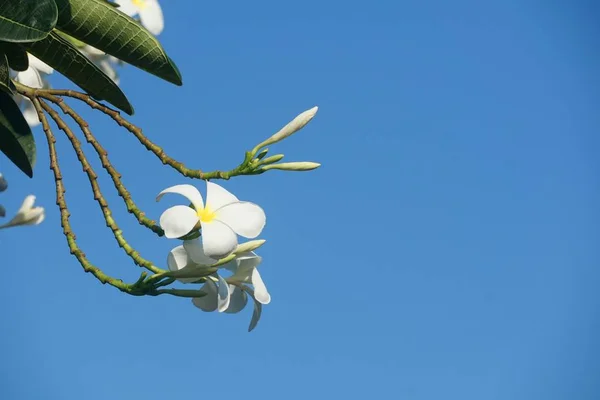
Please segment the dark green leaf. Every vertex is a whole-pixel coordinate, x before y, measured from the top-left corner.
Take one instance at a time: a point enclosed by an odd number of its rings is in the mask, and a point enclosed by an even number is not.
[[[5,52],[7,57],[10,68],[16,71],[24,71],[28,69],[29,63],[26,51],[18,44],[2,42],[0,45],[0,51]]]
[[[53,32],[44,39],[36,42],[27,44],[28,51],[35,56],[64,75],[95,98],[99,100],[105,100],[120,109],[131,115],[133,114],[133,108],[120,88],[92,62],[86,57],[69,42],[61,37],[58,33]]]
[[[10,42],[29,42],[42,39],[48,35],[56,25],[58,13],[56,3],[52,0],[0,0],[0,40]]]
[[[18,106],[14,101],[12,96],[4,92],[0,91],[0,150],[20,169],[29,177],[33,177],[33,168],[36,158],[36,148],[33,135]]]
[[[59,11],[57,26],[58,29],[96,48],[150,73],[177,85],[182,85],[181,74],[155,37],[138,23],[102,0],[56,0]]]
[[[11,95],[15,89],[14,85],[10,78],[10,73],[8,61],[6,54],[0,53],[0,90]]]

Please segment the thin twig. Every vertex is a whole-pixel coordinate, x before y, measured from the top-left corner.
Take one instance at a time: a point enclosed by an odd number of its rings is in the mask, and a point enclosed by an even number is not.
[[[109,276],[89,262],[82,250],[78,246],[76,242],[76,238],[71,228],[69,219],[70,215],[65,198],[65,191],[63,183],[56,150],[55,145],[56,140],[51,130],[45,115],[38,99],[34,97],[31,99],[34,105],[46,136],[48,144],[50,159],[50,168],[53,172],[55,181],[56,193],[56,203],[59,207],[61,218],[61,225],[71,253],[75,256],[85,271],[95,276],[98,280],[104,284],[108,284],[126,293],[131,294],[129,285],[118,279]]]
[[[121,176],[111,163],[108,158],[107,152],[96,139],[89,128],[89,124],[70,107],[63,99],[50,94],[40,94],[40,96],[52,102],[60,107],[63,112],[71,117],[79,126],[85,136],[88,143],[92,144],[101,161],[102,166],[107,170],[119,194],[123,199],[126,205],[128,212],[132,213],[136,217],[140,224],[145,226],[153,231],[159,236],[163,236],[164,232],[153,220],[145,216],[145,213],[139,209],[133,201],[129,192],[123,184],[121,180]]]
[[[45,112],[47,112],[61,130],[63,130],[71,143],[84,170],[92,187],[94,197],[101,209],[107,225],[112,231],[117,242],[124,250],[127,255],[138,265],[147,269],[155,274],[165,271],[155,266],[151,261],[142,257],[137,251],[133,249],[125,239],[120,228],[112,217],[112,213],[102,193],[97,180],[97,176],[87,159],[81,147],[81,143],[62,119],[57,112],[44,101],[40,99],[39,103]]]
[[[237,167],[229,171],[221,171],[203,172],[198,169],[192,169],[188,168],[182,163],[168,156],[161,147],[155,144],[142,133],[142,129],[129,122],[121,116],[119,112],[104,105],[94,100],[88,95],[71,90],[47,89],[36,89],[34,94],[46,98],[48,94],[75,98],[84,102],[93,109],[98,110],[111,117],[116,123],[125,128],[135,136],[145,148],[155,154],[163,163],[172,167],[186,177],[206,180],[217,179],[223,179],[227,180],[235,176],[257,174],[248,166],[253,156],[247,151],[244,161]]]

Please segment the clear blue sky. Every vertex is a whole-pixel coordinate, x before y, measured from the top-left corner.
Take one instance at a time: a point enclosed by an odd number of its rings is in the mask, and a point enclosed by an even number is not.
[[[194,167],[209,169],[233,167],[249,149],[303,110],[319,104],[320,111],[309,127],[272,150],[285,153],[288,160],[318,160],[324,167],[311,174],[275,173],[234,179],[224,185],[239,197],[261,204],[268,215],[261,271],[273,298],[255,332],[246,332],[252,309],[236,315],[206,314],[193,307],[188,300],[168,297],[133,298],[98,283],[69,254],[60,227],[42,131],[35,130],[40,152],[34,180],[27,180],[3,158],[1,167],[11,187],[0,198],[10,214],[26,194],[35,193],[49,212],[43,225],[0,232],[3,278],[0,294],[0,398],[26,400],[210,399],[219,396],[253,399],[473,399],[595,399],[599,398],[600,270],[599,70],[600,8],[591,1],[553,3],[534,1],[321,2],[309,0],[300,3],[163,1],[166,22],[162,42],[183,73],[184,85],[181,89],[127,66],[122,72],[122,86],[137,110],[134,121],[175,157]],[[132,281],[139,273],[114,242],[64,136],[58,142],[76,233],[88,257],[111,273]],[[167,205],[154,203],[154,195],[167,186],[186,182],[103,117],[79,107],[90,120],[138,204],[156,219]],[[100,180],[126,237],[148,258],[162,264],[176,242],[157,238],[141,228],[125,210],[107,178]]]

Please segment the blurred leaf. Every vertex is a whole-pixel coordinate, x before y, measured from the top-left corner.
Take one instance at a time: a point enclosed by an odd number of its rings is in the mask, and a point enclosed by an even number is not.
[[[58,34],[53,32],[44,39],[36,42],[27,44],[28,51],[65,76],[91,95],[93,97],[99,100],[105,100],[120,109],[131,115],[133,114],[133,108],[120,88],[91,61],[69,42]]]
[[[33,135],[18,106],[15,102],[12,96],[4,92],[0,91],[0,150],[20,169],[29,177],[33,177],[33,168],[36,158],[36,148]]]
[[[24,71],[28,69],[29,63],[26,51],[20,45],[11,43],[5,43],[1,43],[0,50],[5,52],[7,57],[10,68],[16,71]]]
[[[48,35],[56,25],[58,13],[57,6],[53,0],[0,0],[0,40],[10,42],[29,42],[42,39]]]
[[[182,85],[181,75],[173,61],[168,57],[160,44],[154,36],[134,20],[102,0],[56,0],[59,11],[57,26],[58,29],[106,53],[114,56],[128,63],[177,85]]]
[[[11,95],[15,89],[14,85],[10,78],[10,73],[8,61],[6,54],[0,53],[0,90]]]

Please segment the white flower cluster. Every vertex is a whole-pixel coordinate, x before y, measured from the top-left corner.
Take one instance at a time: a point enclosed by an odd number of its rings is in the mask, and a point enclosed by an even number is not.
[[[254,252],[240,250],[244,245],[238,245],[238,235],[252,240],[260,235],[266,223],[266,217],[262,208],[252,202],[242,201],[222,187],[211,182],[207,182],[206,203],[198,190],[193,186],[185,184],[171,187],[164,190],[156,197],[158,202],[165,194],[172,193],[180,194],[189,200],[191,206],[179,205],[169,208],[160,216],[160,224],[167,238],[183,238],[183,244],[174,248],[167,257],[168,269],[174,272],[180,271],[184,277],[189,270],[188,277],[176,278],[183,283],[198,282],[201,278],[205,283],[200,290],[206,295],[192,299],[192,303],[201,310],[209,312],[214,311],[229,313],[236,313],[244,309],[248,300],[248,295],[254,299],[255,308],[249,331],[254,328],[260,317],[262,305],[270,303],[271,297],[257,269],[263,259]],[[216,268],[210,266],[233,253],[235,257],[227,263],[219,266],[217,272],[209,273]],[[201,238],[188,238],[195,233],[201,234]],[[230,272],[229,276],[221,276],[224,271]]]

